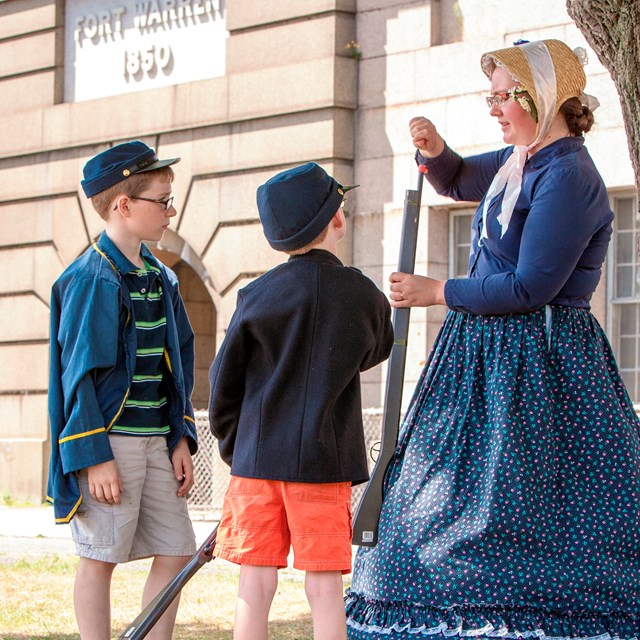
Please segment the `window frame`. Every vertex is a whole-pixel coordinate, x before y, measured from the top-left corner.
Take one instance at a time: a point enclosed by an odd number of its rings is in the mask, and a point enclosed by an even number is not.
[[[449,208],[448,213],[449,224],[448,227],[448,278],[454,278],[465,277],[468,266],[468,257],[469,253],[467,251],[467,261],[464,271],[464,275],[458,275],[456,268],[456,264],[458,249],[463,246],[468,246],[470,252],[471,246],[471,233],[473,221],[476,211],[477,205],[472,206],[456,207]],[[455,236],[456,228],[456,218],[460,218],[464,216],[470,216],[471,219],[469,229],[468,242],[458,244]]]
[[[629,337],[634,334],[621,334],[620,330],[618,310],[624,306],[636,305],[634,358],[635,366],[635,380],[633,389],[627,387],[627,391],[636,406],[640,403],[640,213],[638,209],[638,193],[630,190],[610,191],[610,205],[615,215],[612,227],[611,241],[607,253],[606,284],[606,331],[620,372],[633,370],[622,366],[622,357],[621,340],[625,337]],[[633,218],[633,253],[631,262],[634,296],[617,296],[617,284],[616,280],[618,264],[617,260],[618,238],[619,231],[617,223],[619,210],[617,206],[617,201],[631,199],[631,210],[636,212]]]

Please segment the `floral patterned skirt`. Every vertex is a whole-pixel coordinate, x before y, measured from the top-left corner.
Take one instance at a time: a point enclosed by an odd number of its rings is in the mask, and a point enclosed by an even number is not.
[[[461,637],[632,639],[640,635],[640,424],[623,384],[606,337],[589,311],[562,306],[529,314],[484,317],[449,311],[401,426],[397,449],[385,476],[385,494],[376,548],[360,548],[356,557],[352,585],[346,596],[349,637],[356,640]]]

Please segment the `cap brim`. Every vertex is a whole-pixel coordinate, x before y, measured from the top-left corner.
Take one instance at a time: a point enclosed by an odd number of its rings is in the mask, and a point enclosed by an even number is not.
[[[338,188],[338,194],[343,195],[347,192],[351,190],[360,186],[361,185],[340,185]]]
[[[136,171],[136,173],[140,173],[155,170],[178,163],[182,159],[179,157],[175,158],[163,160],[159,160],[147,166],[140,170]]]

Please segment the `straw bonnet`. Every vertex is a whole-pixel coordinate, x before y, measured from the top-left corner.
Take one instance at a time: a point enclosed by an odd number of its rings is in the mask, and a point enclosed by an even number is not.
[[[546,46],[550,55],[556,77],[556,93],[555,108],[551,116],[555,115],[564,102],[570,98],[576,97],[581,99],[586,85],[586,78],[583,68],[583,64],[574,52],[563,42],[552,39],[539,41]],[[536,107],[540,113],[540,103],[536,83],[527,57],[521,44],[483,54],[481,58],[482,71],[490,78],[497,64],[505,69],[519,82],[526,88]]]
[[[598,105],[597,100],[584,94],[586,77],[582,67],[586,62],[586,52],[579,54],[560,41],[551,39],[531,42],[522,41],[511,47],[486,53],[481,56],[481,65],[485,74],[490,78],[497,65],[503,68],[527,90],[536,109],[537,130],[535,139],[529,145],[515,145],[511,154],[495,175],[485,195],[482,217],[481,239],[488,237],[487,222],[489,204],[496,195],[503,193],[500,211],[497,219],[501,227],[501,238],[507,231],[513,211],[521,190],[523,171],[528,154],[545,139],[561,106],[570,98],[577,98],[592,110]]]

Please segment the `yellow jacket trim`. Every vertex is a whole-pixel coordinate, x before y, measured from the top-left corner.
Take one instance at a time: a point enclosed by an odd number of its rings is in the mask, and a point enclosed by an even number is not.
[[[118,410],[106,429],[107,432],[110,431],[113,426],[115,422],[121,414],[123,410],[124,405],[128,397],[130,390],[131,389],[128,389]]]
[[[97,252],[104,258],[108,261],[112,269],[118,274],[118,270],[106,254],[99,249],[98,245],[94,242],[92,246],[93,246],[94,250]]]
[[[78,434],[68,436],[64,438],[59,439],[58,443],[61,444],[67,441],[73,440],[89,436],[94,435],[98,433],[106,431],[104,427],[99,428],[94,430]]]
[[[82,495],[80,497],[72,509],[67,516],[60,518],[55,518],[55,522],[60,524],[65,523],[69,523],[77,511],[82,501]]]

